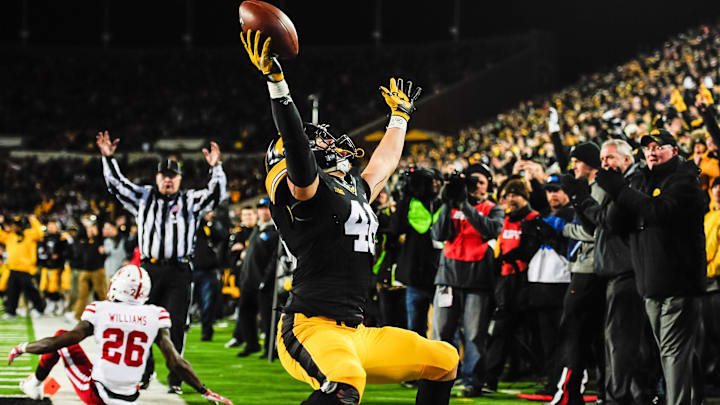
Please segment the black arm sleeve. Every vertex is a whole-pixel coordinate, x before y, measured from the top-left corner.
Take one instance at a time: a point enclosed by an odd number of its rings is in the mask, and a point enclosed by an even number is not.
[[[541,216],[547,216],[550,211],[550,207],[547,198],[545,190],[544,185],[540,183],[537,179],[534,178],[530,180],[531,186],[530,201],[530,206],[536,211],[540,212]]]
[[[711,136],[716,145],[720,145],[720,127],[718,127],[717,119],[713,105],[707,107],[705,111],[703,111],[702,116],[705,123],[706,128],[708,132]]]
[[[466,201],[461,204],[460,210],[464,213],[466,218],[470,224],[476,231],[482,235],[485,240],[490,240],[498,237],[504,224],[504,213],[498,205],[494,205],[487,216],[482,215],[478,210],[473,207]]]
[[[296,106],[289,98],[271,99],[272,113],[276,127],[282,138],[286,157],[288,177],[293,184],[299,187],[306,187],[312,184],[315,180],[317,176],[317,165],[314,157],[309,145],[307,137],[304,132],[302,120]]]
[[[565,173],[567,170],[570,158],[569,158],[567,149],[563,144],[559,132],[551,132],[551,138],[556,158],[560,167],[561,172]]]
[[[443,204],[440,209],[441,211],[436,222],[432,224],[430,229],[433,240],[442,241],[452,241],[456,236],[456,234],[451,217],[451,213],[452,209],[446,204]]]

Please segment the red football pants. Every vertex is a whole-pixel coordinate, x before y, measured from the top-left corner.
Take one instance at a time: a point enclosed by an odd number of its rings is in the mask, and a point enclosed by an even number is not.
[[[64,363],[66,375],[73,386],[80,399],[87,405],[106,405],[98,394],[94,383],[91,379],[91,374],[93,365],[79,344],[75,344],[52,353],[48,353],[41,356],[39,363],[38,368],[49,372],[62,357]],[[55,336],[65,333],[64,329],[56,332]]]

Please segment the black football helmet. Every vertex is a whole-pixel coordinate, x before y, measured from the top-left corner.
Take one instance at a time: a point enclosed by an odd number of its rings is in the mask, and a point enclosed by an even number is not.
[[[341,171],[346,174],[350,169],[353,159],[364,157],[364,150],[355,146],[351,138],[346,133],[336,137],[328,130],[329,124],[315,124],[305,122],[304,131],[308,139],[309,144],[318,165],[324,172]],[[282,138],[277,136],[270,143],[265,155],[266,183],[266,188],[271,199],[274,203],[274,197],[277,186],[287,172],[283,142]]]
[[[304,128],[305,132],[308,137],[312,151],[318,164],[323,171],[329,172],[337,170],[347,173],[350,169],[350,164],[355,158],[359,158],[363,156],[364,152],[361,148],[357,148],[351,138],[346,133],[336,137],[328,130],[329,124],[321,124],[305,123]]]
[[[339,170],[345,173],[349,171],[351,162],[355,159],[364,156],[364,150],[355,146],[351,138],[346,133],[336,137],[328,130],[329,124],[315,124],[306,122],[304,125],[304,131],[308,138],[308,141],[317,163],[322,170],[328,172]],[[285,155],[282,138],[276,137],[271,142],[267,149],[265,163],[267,173],[278,163],[285,158]]]

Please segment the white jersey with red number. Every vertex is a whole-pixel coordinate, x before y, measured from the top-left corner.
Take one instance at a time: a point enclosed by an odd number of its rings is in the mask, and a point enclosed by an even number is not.
[[[171,324],[169,314],[164,308],[153,305],[133,305],[120,302],[98,301],[87,305],[80,319],[87,321],[94,326],[94,336],[100,350],[98,358],[93,362],[92,379],[101,383],[108,389],[116,393],[124,395],[130,395],[134,394],[141,379],[150,350],[159,330],[163,328],[170,328]]]

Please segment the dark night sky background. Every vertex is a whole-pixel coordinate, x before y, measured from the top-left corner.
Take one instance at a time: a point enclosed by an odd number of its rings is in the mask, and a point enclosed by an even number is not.
[[[459,0],[462,8],[460,34],[462,38],[476,38],[526,32],[534,29],[553,32],[556,40],[558,84],[572,81],[579,73],[595,71],[625,59],[640,50],[659,45],[663,39],[688,27],[715,21],[720,15],[720,0],[667,2],[631,1],[582,1],[568,2],[503,0],[497,1]],[[109,2],[109,25],[112,36],[111,47],[182,47],[181,38],[186,28],[187,0],[26,0],[29,35],[28,45],[69,45],[100,46],[105,2]],[[271,2],[282,7],[294,22],[299,34],[301,47],[313,45],[347,45],[372,43],[371,33],[374,25],[375,0],[276,0]],[[431,1],[381,0],[383,41],[393,43],[437,41],[450,40],[454,0]],[[240,0],[190,0],[193,11],[192,31],[196,47],[239,46],[237,12]],[[0,9],[0,43],[17,44],[21,23],[22,0],[3,0]]]

